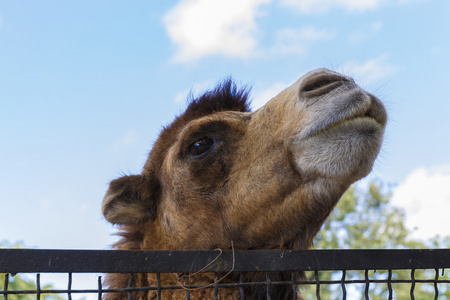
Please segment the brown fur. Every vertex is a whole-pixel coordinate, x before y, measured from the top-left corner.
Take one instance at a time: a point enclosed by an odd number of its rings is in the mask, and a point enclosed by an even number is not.
[[[162,131],[152,150],[141,174],[122,177],[112,181],[103,201],[102,211],[106,219],[112,223],[121,225],[122,238],[114,247],[118,249],[168,249],[187,250],[230,249],[232,240],[236,249],[307,249],[326,218],[349,185],[368,174],[379,151],[387,118],[385,110],[380,101],[357,86],[352,79],[325,69],[318,69],[307,74],[255,112],[249,112],[246,89],[240,90],[229,80],[192,102],[184,112]],[[107,284],[112,288],[127,287],[129,275],[112,274],[107,277]],[[156,285],[155,274],[138,274],[133,280],[135,286]],[[272,300],[289,298],[290,287],[272,290]],[[249,299],[261,299],[265,297],[263,288],[246,289]],[[219,299],[239,299],[239,290],[225,290],[219,293]],[[211,299],[213,290],[202,290],[190,293],[193,299]],[[184,291],[164,291],[163,299],[179,299],[184,297]],[[213,282],[213,278],[207,274],[190,280],[191,284],[205,284]],[[164,284],[177,285],[176,274],[163,274],[161,279]],[[156,299],[154,292],[134,294],[135,299]],[[121,299],[126,295],[110,294],[107,299]],[[262,274],[252,274],[245,280],[251,280]],[[287,275],[277,274],[280,279]]]

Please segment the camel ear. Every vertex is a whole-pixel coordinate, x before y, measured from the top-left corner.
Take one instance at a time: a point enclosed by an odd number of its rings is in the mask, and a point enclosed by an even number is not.
[[[159,186],[158,182],[154,176],[142,175],[133,175],[129,176],[124,176],[114,180],[111,182],[102,202],[102,212],[106,220],[114,224],[138,224],[150,219],[154,219],[156,215],[156,206],[159,196]]]

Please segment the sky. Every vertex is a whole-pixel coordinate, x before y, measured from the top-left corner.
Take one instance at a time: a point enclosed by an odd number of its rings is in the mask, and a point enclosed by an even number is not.
[[[413,232],[413,237],[427,239],[433,236],[450,234],[448,215],[450,208],[450,103],[448,92],[450,81],[450,2],[446,0],[320,0],[243,0],[121,1],[107,0],[87,1],[33,0],[13,1],[0,0],[0,240],[21,241],[28,247],[59,249],[107,249],[115,239],[112,234],[116,229],[101,216],[101,201],[110,181],[122,175],[139,173],[160,130],[186,107],[186,98],[190,91],[197,95],[230,75],[240,84],[252,86],[253,108],[258,108],[311,69],[325,67],[353,76],[360,85],[383,100],[390,114],[384,145],[371,175],[360,183],[377,180],[393,193],[392,203],[406,211],[406,224]]]

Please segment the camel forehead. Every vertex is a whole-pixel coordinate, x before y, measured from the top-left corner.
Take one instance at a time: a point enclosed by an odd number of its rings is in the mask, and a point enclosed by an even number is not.
[[[241,132],[245,131],[245,125],[247,121],[251,119],[251,113],[247,112],[247,113],[228,111],[224,112],[221,112],[209,115],[199,118],[193,120],[186,124],[180,131],[178,135],[178,139],[189,136],[193,133],[197,132],[201,133],[216,130],[217,125],[221,125],[229,127]]]

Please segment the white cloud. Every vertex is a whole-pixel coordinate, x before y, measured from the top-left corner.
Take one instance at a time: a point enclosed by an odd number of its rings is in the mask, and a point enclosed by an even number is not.
[[[348,11],[364,11],[374,9],[378,7],[383,0],[281,0],[282,4],[297,9],[299,12],[307,14],[308,13],[322,13],[327,11],[333,8],[339,7],[344,9]]]
[[[287,84],[279,82],[280,83],[275,83],[269,87],[263,90],[256,92],[256,93],[252,101],[252,108],[255,110],[261,107],[270,100],[277,95],[281,91],[289,86],[289,84]]]
[[[390,4],[398,2],[400,4],[404,4],[415,1],[421,1],[419,0],[399,0],[395,1],[379,0],[281,0],[281,3],[284,5],[295,9],[301,13],[305,14],[318,13],[323,13],[335,8],[341,8],[347,11],[352,12],[360,12],[377,9],[382,3]]]
[[[405,180],[394,189],[392,203],[397,206],[405,208],[406,212],[406,227],[413,230],[413,237],[426,240],[439,234],[440,236],[450,235],[450,228],[448,218],[448,213],[450,210],[450,166],[445,166],[438,168],[419,168],[414,170],[407,176]]]
[[[365,84],[369,84],[374,83],[380,80],[385,78],[398,70],[396,67],[388,62],[387,61],[387,55],[381,55],[381,56],[368,60],[362,63],[355,61],[350,61],[343,64],[340,69],[342,69],[342,73],[349,74],[353,77],[357,79],[357,81]]]
[[[258,30],[255,20],[259,13],[260,6],[270,2],[271,0],[184,0],[179,3],[163,17],[163,21],[170,38],[177,48],[173,61],[182,63],[187,62],[194,61],[204,56],[215,54],[219,54],[231,57],[237,57],[244,58],[248,57],[255,52],[258,44]]]
[[[277,31],[276,36],[276,41],[270,52],[277,54],[301,54],[307,51],[307,50],[311,45],[312,43],[323,40],[328,40],[332,39],[335,35],[335,30],[320,30],[310,26],[307,27],[297,28],[287,28]]]

